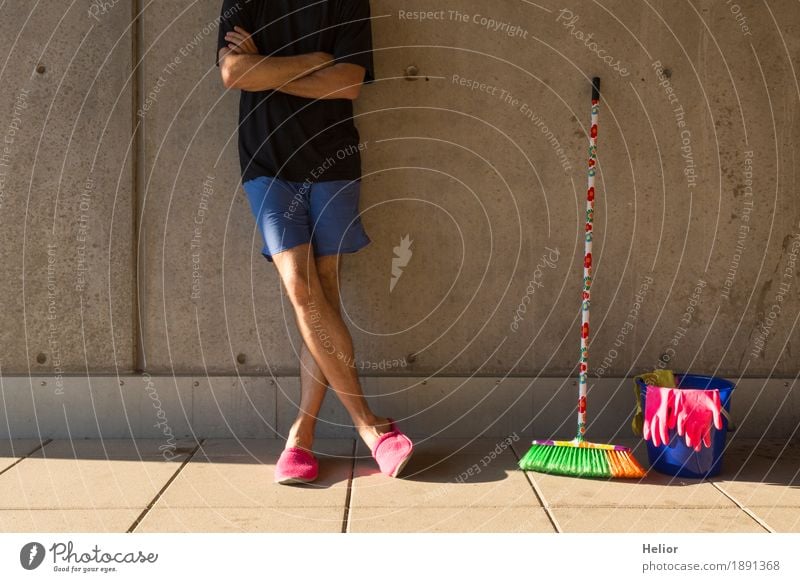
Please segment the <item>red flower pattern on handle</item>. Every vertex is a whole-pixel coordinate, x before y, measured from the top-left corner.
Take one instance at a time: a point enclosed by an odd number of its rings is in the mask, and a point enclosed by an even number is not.
[[[596,140],[598,132],[599,92],[599,78],[593,78],[592,105],[588,154],[588,178],[585,220],[584,253],[584,263],[581,322],[581,356],[579,362],[579,394],[578,417],[578,432],[577,439],[583,440],[586,429],[586,406],[588,386],[588,351],[590,290],[592,283],[592,249],[596,170],[597,160],[597,149]]]

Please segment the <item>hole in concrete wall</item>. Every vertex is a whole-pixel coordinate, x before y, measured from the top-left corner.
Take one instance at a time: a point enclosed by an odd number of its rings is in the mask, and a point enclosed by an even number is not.
[[[47,355],[42,352],[41,352],[37,354],[36,359],[36,360],[38,364],[44,364],[47,360]]]
[[[239,353],[236,358],[238,363],[241,364],[245,364],[246,362],[246,355],[243,353]]]
[[[35,70],[39,74],[43,74],[46,72],[46,68],[44,65],[40,64],[38,64]]]
[[[406,68],[404,73],[406,80],[412,81],[416,80],[419,72],[418,67],[411,65]]]

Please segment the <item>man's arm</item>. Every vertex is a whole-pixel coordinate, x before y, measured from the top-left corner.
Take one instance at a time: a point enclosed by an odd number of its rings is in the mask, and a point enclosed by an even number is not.
[[[226,88],[250,91],[260,91],[276,89],[330,65],[332,58],[330,54],[322,52],[316,52],[293,56],[283,57],[269,57],[253,54],[238,53],[227,47],[221,47],[219,51],[219,63],[223,83]]]
[[[359,96],[361,87],[365,76],[365,67],[349,63],[337,63],[277,87],[278,91],[301,97],[315,99],[345,99],[354,100]]]

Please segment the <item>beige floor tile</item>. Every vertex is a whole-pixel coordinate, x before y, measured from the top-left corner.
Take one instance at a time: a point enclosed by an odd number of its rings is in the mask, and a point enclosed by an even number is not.
[[[38,458],[34,456],[25,459],[0,476],[0,508],[11,509],[100,509],[146,507],[181,466],[178,461],[168,462],[156,456],[145,460],[133,459],[114,460],[59,458]]]
[[[787,445],[786,441],[774,440],[759,441],[739,439],[732,442],[724,455],[722,474],[712,480],[724,491],[748,508],[769,508],[778,506],[800,508],[800,445]]]
[[[41,442],[36,439],[9,439],[4,440],[0,440],[0,471],[3,471],[16,462],[22,457],[26,456],[40,446]]]
[[[54,441],[14,464],[38,446],[38,441],[0,441],[0,493],[0,531],[126,531],[172,477],[176,477],[136,531],[261,532],[341,532],[353,460],[353,439],[318,439],[314,449],[321,462],[321,477],[315,484],[291,487],[273,484],[274,464],[284,444],[278,439],[208,439],[179,473],[175,474],[197,445],[191,440],[180,440],[177,460],[165,463],[159,449],[164,440],[96,440]],[[561,528],[567,532],[757,532],[765,529],[730,499],[728,494],[776,531],[800,533],[800,446],[774,440],[764,441],[730,438],[722,474],[708,482],[675,478],[652,471],[642,480],[591,480],[528,472],[544,496]],[[362,444],[357,450],[349,516],[349,532],[550,532],[554,529],[523,472],[518,470],[514,453],[503,438],[458,439],[440,438],[415,441],[415,454],[400,480],[383,476]],[[635,455],[647,467],[646,451],[641,440],[622,438],[613,442],[635,446]],[[519,439],[512,443],[517,454],[524,454],[528,443]]]
[[[0,532],[94,532],[125,533],[142,512],[141,507],[132,509],[64,509],[0,510]]]
[[[689,481],[651,473],[641,480],[615,480],[581,479],[563,476],[529,473],[543,494],[545,503],[552,507],[620,507],[703,508],[707,507],[730,508],[737,507],[734,503],[709,483]]]
[[[427,450],[424,446],[415,452],[399,479],[391,479],[379,473],[377,466],[371,458],[360,458],[357,462],[351,497],[351,507],[450,507],[541,506],[523,472],[517,470],[515,458],[509,449],[502,450],[500,454],[475,452],[452,454],[451,450],[436,450],[442,443],[432,443]]]
[[[767,532],[755,520],[739,509],[710,508],[706,509],[607,508],[557,508],[551,509],[563,532],[570,533],[722,533]]]
[[[351,509],[349,531],[355,533],[367,532],[376,533],[396,532],[401,533],[426,532],[469,533],[534,533],[538,532],[553,533],[555,529],[542,508],[517,506],[507,507],[463,507],[443,508],[439,507],[387,508],[362,507]]]
[[[209,441],[204,443],[203,450],[193,457],[171,484],[157,503],[157,508],[272,507],[292,508],[309,507],[344,507],[352,468],[352,441],[345,439],[319,440],[315,444],[315,450],[320,461],[320,475],[315,482],[300,486],[283,486],[273,483],[275,463],[284,444],[276,440],[249,441],[240,444],[235,441]]]
[[[344,508],[229,508],[211,508],[151,509],[134,532],[140,533],[167,532],[264,532],[341,533]]]
[[[800,510],[797,506],[789,507],[774,506],[772,507],[748,507],[748,509],[775,531],[781,533],[800,533]]]

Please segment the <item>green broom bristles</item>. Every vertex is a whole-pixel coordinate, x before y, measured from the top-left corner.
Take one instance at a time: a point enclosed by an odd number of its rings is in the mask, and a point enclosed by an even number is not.
[[[580,477],[605,478],[609,477],[640,478],[645,475],[645,471],[633,456],[630,448],[612,445],[596,444],[576,439],[572,441],[534,441],[531,447],[519,463],[519,467],[523,470]]]

